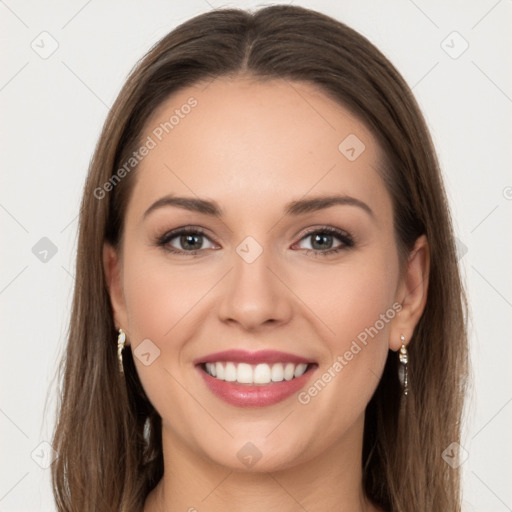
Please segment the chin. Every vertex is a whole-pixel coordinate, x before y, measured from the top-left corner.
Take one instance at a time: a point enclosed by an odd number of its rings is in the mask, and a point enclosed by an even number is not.
[[[204,457],[210,460],[217,465],[225,467],[233,471],[244,473],[261,473],[281,471],[300,464],[308,459],[304,447],[311,444],[306,442],[301,443],[288,437],[289,441],[286,445],[281,441],[268,439],[267,434],[260,434],[256,436],[237,437],[224,443],[216,442],[212,451],[212,445],[203,447]]]

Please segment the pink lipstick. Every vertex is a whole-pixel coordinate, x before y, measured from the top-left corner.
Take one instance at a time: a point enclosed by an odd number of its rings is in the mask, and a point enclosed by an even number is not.
[[[288,353],[269,350],[250,352],[238,350],[229,350],[210,354],[194,361],[195,365],[209,390],[218,397],[229,404],[241,407],[262,407],[272,405],[284,400],[300,390],[305,385],[318,365],[313,361],[303,357]]]

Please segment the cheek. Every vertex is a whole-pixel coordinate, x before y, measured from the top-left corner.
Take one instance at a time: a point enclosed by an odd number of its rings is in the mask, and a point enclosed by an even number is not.
[[[338,331],[343,338],[347,336],[354,338],[372,326],[377,323],[378,330],[387,332],[387,323],[377,322],[392,306],[394,298],[394,279],[390,279],[390,273],[386,273],[385,268],[374,263],[374,265],[356,269],[343,278],[343,289],[333,298],[333,302],[338,306],[338,316],[342,321],[338,323]]]
[[[182,382],[191,366],[192,353],[197,355],[196,344],[203,326],[204,313],[202,308],[208,299],[207,293],[218,280],[218,274],[205,266],[195,265],[177,264],[175,259],[172,263],[162,254],[141,246],[139,241],[139,246],[135,243],[126,246],[123,276],[123,285],[132,353],[140,380],[154,406],[160,411],[171,395],[185,407],[189,398],[180,388],[177,382]],[[148,339],[155,345],[154,351],[159,355],[150,365],[144,365],[144,359],[136,356],[143,350],[138,348],[139,344]]]
[[[314,313],[315,321],[325,348],[325,356],[319,363],[316,378],[309,389],[305,389],[300,404],[311,404],[305,409],[327,423],[332,422],[334,416],[338,418],[333,424],[333,434],[341,423],[353,421],[363,411],[376,388],[389,352],[389,330],[400,306],[394,302],[398,275],[398,264],[391,251],[374,251],[366,257],[355,258],[337,267],[324,268],[295,281],[295,286],[298,294]],[[341,406],[335,410],[331,409],[333,402]]]
[[[152,257],[142,254],[138,256],[134,251],[131,256],[126,259],[124,275],[124,290],[130,331],[136,339],[148,338],[160,341],[164,339],[172,341],[172,332],[181,320],[191,311],[208,289],[208,284],[201,273],[181,266],[168,264],[164,258]]]
[[[324,426],[326,439],[333,439],[346,429],[363,413],[377,386],[388,355],[388,342],[390,325],[400,306],[395,303],[395,293],[398,276],[398,264],[390,252],[374,252],[371,258],[362,258],[351,265],[342,266],[334,273],[324,276],[324,281],[330,284],[319,293],[318,275],[314,276],[317,286],[313,286],[313,279],[302,288],[302,293],[307,294],[307,301],[321,320],[330,330],[323,329],[323,338],[329,354],[321,363],[316,376],[297,398],[303,407],[303,415],[316,418]]]
[[[172,408],[179,410],[190,410],[190,396],[184,392],[179,383],[184,381],[184,372],[190,362],[186,354],[197,325],[196,308],[199,301],[211,285],[207,283],[201,274],[177,265],[170,265],[162,256],[154,257],[135,248],[124,262],[124,290],[132,352],[140,381],[151,402],[163,418],[172,417]],[[158,356],[147,365],[142,357],[137,357],[142,351],[142,343],[147,343],[148,338],[152,343],[149,349],[151,360],[154,351]],[[181,362],[187,364],[182,367]]]
[[[377,322],[377,328],[385,337],[390,323],[386,321],[395,316],[395,312],[392,308],[395,297],[398,275],[397,263],[392,256],[384,251],[369,252],[360,256],[355,255],[344,262],[330,266],[320,266],[308,271],[290,273],[291,286],[307,307],[302,310],[316,323],[320,330],[318,334],[328,341],[331,351],[341,351],[353,339]],[[386,315],[383,321],[381,315]]]

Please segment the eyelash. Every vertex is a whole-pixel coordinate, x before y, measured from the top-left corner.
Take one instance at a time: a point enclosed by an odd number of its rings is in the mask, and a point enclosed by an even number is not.
[[[303,249],[307,255],[312,255],[315,257],[332,255],[344,250],[352,248],[355,244],[354,239],[350,234],[340,229],[329,226],[325,226],[310,231],[304,234],[299,241],[316,234],[325,234],[334,235],[343,245],[323,251],[314,249]],[[157,238],[156,244],[166,251],[174,254],[190,256],[194,256],[205,249],[189,251],[180,250],[168,245],[171,240],[183,235],[200,235],[209,238],[203,229],[196,227],[182,228],[165,233],[163,236]]]

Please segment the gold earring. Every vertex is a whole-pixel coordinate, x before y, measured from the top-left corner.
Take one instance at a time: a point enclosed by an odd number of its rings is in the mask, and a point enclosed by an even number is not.
[[[399,378],[401,382],[403,390],[403,393],[406,397],[408,393],[408,367],[407,369],[408,361],[408,353],[407,349],[405,345],[405,336],[401,333],[400,340],[401,338],[402,345],[399,351],[399,360],[400,364],[399,371]]]
[[[118,355],[119,367],[119,372],[124,373],[123,361],[122,352],[124,348],[126,340],[126,336],[125,332],[121,329],[119,329],[118,339],[117,344],[118,349],[117,351]]]

